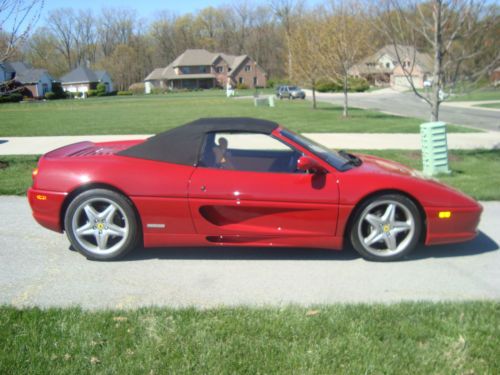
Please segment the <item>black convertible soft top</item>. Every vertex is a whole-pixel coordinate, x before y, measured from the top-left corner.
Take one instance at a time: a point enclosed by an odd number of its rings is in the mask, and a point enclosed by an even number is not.
[[[119,152],[116,154],[118,155],[185,165],[196,165],[199,159],[199,155],[205,135],[212,132],[250,132],[270,134],[279,126],[277,123],[265,120],[251,118],[239,117],[237,118],[202,118],[173,129],[158,134],[148,139],[144,142]]]

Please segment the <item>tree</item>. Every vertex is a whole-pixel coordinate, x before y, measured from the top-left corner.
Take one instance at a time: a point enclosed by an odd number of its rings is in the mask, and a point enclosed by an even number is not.
[[[70,8],[62,8],[51,11],[48,18],[48,26],[54,36],[54,39],[56,43],[56,47],[66,60],[67,68],[71,71],[74,67],[73,55],[74,53],[75,41],[73,25],[75,18],[74,11]]]
[[[490,31],[492,27],[498,27],[498,7],[494,6],[489,8],[494,14],[485,15],[485,1],[467,0],[431,0],[424,2],[416,0],[387,0],[374,25],[386,35],[395,47],[399,63],[410,86],[415,94],[427,103],[430,108],[430,121],[438,121],[440,105],[445,99],[444,93],[446,88],[453,87],[457,82],[465,79],[472,80],[476,79],[487,72],[489,68],[498,63],[500,57],[498,35],[492,38]],[[432,89],[427,95],[419,92],[413,80],[413,74],[414,64],[417,52],[417,43],[419,39],[424,41],[425,47],[432,55],[432,66],[431,73]],[[413,51],[413,61],[409,64],[402,63],[408,58],[401,51],[400,45],[411,46]],[[493,44],[494,55],[489,57],[489,61],[477,59],[493,48],[488,48],[488,43]],[[481,64],[473,66],[467,64],[474,59]]]
[[[68,71],[67,63],[64,57],[56,47],[57,45],[57,41],[52,33],[45,26],[36,30],[28,41],[24,58],[36,68],[47,69],[50,74],[54,77],[59,77]]]
[[[316,87],[318,80],[323,77],[322,68],[321,49],[321,41],[324,31],[324,26],[318,16],[312,13],[303,17],[291,33],[289,43],[290,51],[293,57],[294,62],[293,67],[293,76],[306,83],[311,86],[313,97],[313,109],[316,109]]]
[[[348,85],[349,69],[363,57],[369,49],[369,37],[370,31],[362,5],[353,1],[331,1],[328,7],[320,12],[321,13],[322,37],[318,42],[320,47],[320,56],[323,75],[333,81],[342,81],[344,97],[343,112],[343,117],[348,117]]]
[[[275,15],[283,27],[286,39],[287,50],[288,60],[288,79],[292,81],[293,63],[293,57],[292,52],[290,46],[290,42],[292,34],[293,28],[296,24],[295,20],[298,15],[303,9],[302,2],[299,0],[271,0],[271,6]]]
[[[118,45],[114,50],[110,57],[103,63],[104,67],[111,75],[118,90],[123,91],[127,90],[130,85],[138,80],[137,70],[140,68],[137,64],[137,55],[132,47],[125,45]]]
[[[39,19],[42,10],[44,5],[44,0],[0,0],[0,62],[9,59],[15,51],[19,44],[25,40]]]

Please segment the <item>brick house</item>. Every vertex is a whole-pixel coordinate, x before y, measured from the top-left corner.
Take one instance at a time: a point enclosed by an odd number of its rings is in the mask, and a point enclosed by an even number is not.
[[[203,49],[188,49],[165,68],[159,68],[152,71],[145,79],[145,89],[146,93],[150,93],[153,88],[176,89],[207,89],[217,87],[227,87],[228,83],[234,87],[239,84],[244,85],[250,88],[266,86],[267,80],[267,74],[252,58],[247,55],[236,56],[223,53],[212,53]]]
[[[417,51],[414,47],[410,46],[397,45],[397,51],[395,45],[386,45],[374,54],[364,59],[360,62],[349,69],[349,74],[353,76],[366,78],[372,84],[376,86],[410,87],[408,80],[404,74],[404,70],[411,72],[411,77],[416,88],[424,88],[424,81],[429,78],[432,67],[432,57],[428,54]],[[399,63],[398,54],[402,62],[403,66]]]

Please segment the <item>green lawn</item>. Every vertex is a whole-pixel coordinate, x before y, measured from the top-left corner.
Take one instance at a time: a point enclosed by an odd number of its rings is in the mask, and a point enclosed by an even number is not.
[[[451,150],[450,155],[450,165],[453,172],[449,175],[442,175],[437,178],[442,181],[470,195],[478,200],[500,200],[500,155],[500,150]],[[0,163],[7,163],[9,167],[0,169],[0,195],[23,195],[31,184],[31,170],[36,167],[37,156],[0,156]],[[421,155],[419,151],[397,150],[386,150],[382,151],[376,150],[356,151],[358,152],[375,155],[400,162],[411,167],[421,170]]]
[[[461,94],[457,94],[448,99],[451,101],[471,101],[494,100],[500,100],[500,88],[486,87],[484,88],[476,89],[472,91]]]
[[[479,105],[479,107],[490,108],[495,108],[500,109],[500,102],[496,102],[492,103],[484,104]]]
[[[45,102],[0,104],[0,137],[19,136],[124,134],[147,134],[156,133],[202,117],[215,117],[244,116],[262,118],[276,121],[298,132],[354,132],[377,133],[418,133],[422,120],[395,116],[367,110],[352,109],[350,119],[342,119],[342,108],[319,102],[319,109],[313,110],[309,101],[300,101],[276,100],[276,108],[254,107],[252,100],[235,98],[225,99],[223,90],[207,90],[200,92],[192,92],[173,94],[94,98],[83,100],[64,100]],[[451,132],[468,132],[476,130],[450,125],[447,130]]]
[[[496,302],[446,303],[428,303],[424,302],[387,305],[344,305],[318,306],[311,309],[290,306],[281,308],[222,308],[206,310],[187,309],[151,308],[122,311],[83,311],[77,308],[41,310],[36,308],[20,310],[9,307],[0,308],[0,373],[9,374],[287,374],[495,374],[500,367],[500,304]]]
[[[0,195],[24,195],[28,187],[31,186],[32,180],[31,174],[37,163],[39,156],[31,155],[22,155],[16,156],[0,156]]]

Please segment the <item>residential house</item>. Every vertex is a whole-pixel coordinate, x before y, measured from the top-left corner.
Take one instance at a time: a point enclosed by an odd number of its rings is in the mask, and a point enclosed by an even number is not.
[[[29,64],[18,61],[16,62],[4,62],[0,64],[0,80],[1,82],[12,80],[24,87],[23,94],[35,98],[43,98],[46,92],[52,91],[52,85],[55,81],[53,77],[44,69],[35,69]]]
[[[109,74],[105,71],[94,71],[84,66],[80,66],[60,78],[63,90],[74,93],[80,92],[81,93],[85,93],[96,88],[99,83],[103,83],[106,87],[106,92],[109,92],[113,91],[113,83]]]
[[[223,53],[212,53],[203,49],[188,49],[166,67],[153,70],[145,79],[145,89],[146,93],[150,93],[153,88],[176,89],[207,89],[217,87],[226,87],[230,85],[234,87],[239,84],[251,88],[265,86],[267,79],[267,74],[252,58],[247,55],[236,56]]]
[[[15,71],[12,69],[11,65],[6,62],[0,62],[0,84],[10,80],[14,79],[15,75]]]
[[[372,84],[376,86],[407,87],[411,87],[404,71],[410,75],[416,88],[424,88],[424,83],[428,78],[432,69],[432,57],[428,54],[417,51],[414,47],[410,46],[397,45],[397,49],[394,45],[386,45],[374,54],[364,59],[360,62],[349,69],[349,74],[353,76],[362,77],[366,79]],[[399,63],[400,59],[402,63]]]

